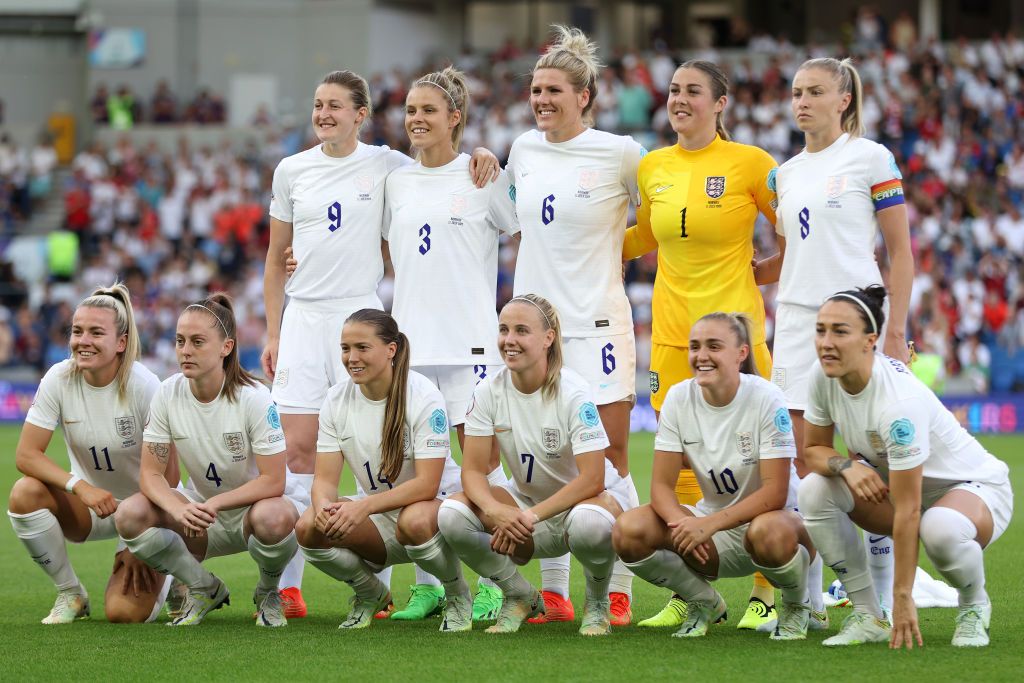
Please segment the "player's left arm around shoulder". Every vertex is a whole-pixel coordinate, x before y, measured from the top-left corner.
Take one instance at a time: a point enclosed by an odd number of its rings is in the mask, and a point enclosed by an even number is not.
[[[885,243],[889,261],[889,281],[888,286],[890,302],[889,321],[887,328],[887,337],[883,342],[883,352],[904,362],[910,360],[905,337],[911,292],[914,276],[914,263],[910,236],[908,215],[905,204],[898,204],[881,210],[876,215]]]

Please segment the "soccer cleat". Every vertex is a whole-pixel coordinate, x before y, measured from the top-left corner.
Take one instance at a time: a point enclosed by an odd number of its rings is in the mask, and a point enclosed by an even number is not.
[[[545,613],[545,601],[541,591],[534,591],[532,595],[504,595],[503,604],[496,621],[494,625],[486,629],[485,633],[494,634],[510,633],[518,631],[524,620]]]
[[[756,630],[761,626],[776,619],[777,615],[776,609],[774,605],[770,606],[760,599],[756,597],[750,597],[747,608],[743,616],[737,625],[737,629],[746,630]]]
[[[850,607],[851,603],[844,587],[840,580],[836,579],[830,586],[827,592],[823,593],[823,602],[826,607]]]
[[[724,622],[727,618],[726,604],[720,594],[716,590],[714,599],[710,601],[695,600],[686,602],[687,618],[678,630],[672,636],[677,637],[692,638],[706,635],[709,625]]]
[[[528,620],[530,624],[539,624],[551,622],[569,621],[573,621],[575,617],[574,607],[570,599],[564,597],[560,594],[545,590],[543,593],[543,600],[546,612],[542,612],[540,615]]]
[[[351,608],[345,620],[339,625],[338,629],[360,629],[367,628],[371,623],[376,613],[386,607],[391,601],[391,596],[387,587],[381,583],[378,597],[368,599],[353,595],[350,600]]]
[[[609,599],[603,599],[597,600],[588,598],[585,603],[581,626],[579,630],[580,635],[587,636],[598,636],[610,634],[612,623],[610,619],[613,602]]]
[[[182,616],[184,604],[188,593],[188,587],[172,577],[172,581],[168,591],[165,603],[166,611],[169,618],[172,621]]]
[[[890,641],[891,628],[888,622],[883,619],[878,619],[869,614],[853,611],[844,621],[838,634],[824,640],[822,644],[829,647],[855,645],[867,643],[886,642]]]
[[[673,594],[669,601],[661,611],[655,615],[647,619],[638,622],[637,626],[644,627],[677,627],[681,625],[685,619],[686,615],[686,604],[680,596]]]
[[[230,603],[228,587],[218,578],[214,577],[215,583],[211,589],[204,589],[196,591],[190,590],[187,594],[179,617],[167,624],[170,626],[192,626],[200,624],[208,613]]]
[[[275,589],[264,591],[257,589],[254,593],[253,599],[258,608],[255,619],[256,625],[263,627],[282,627],[287,625],[287,618],[283,598],[280,592]]]
[[[478,591],[473,601],[473,612],[472,617],[473,621],[488,621],[496,619],[502,605],[503,595],[501,590],[495,586],[484,585],[482,584],[478,586]]]
[[[984,647],[989,645],[989,630],[991,615],[991,603],[980,605],[968,605],[960,608],[955,620],[955,631],[951,642],[954,647]]]
[[[775,628],[770,635],[770,639],[776,641],[805,640],[808,632],[811,609],[807,604],[788,603],[784,602],[779,610]]]
[[[392,614],[396,611],[395,606],[393,602],[389,602],[385,607],[380,610],[374,615],[374,619],[389,619]]]
[[[59,592],[53,607],[47,617],[42,619],[41,623],[46,625],[63,624],[69,624],[76,620],[85,619],[90,616],[90,606],[88,597],[81,585],[73,589]]]
[[[445,595],[443,587],[424,584],[418,584],[410,587],[410,600],[404,609],[393,613],[390,618],[394,620],[422,620],[434,615],[441,613],[445,605]]]
[[[302,618],[307,615],[307,607],[303,597],[301,591],[298,587],[288,587],[279,591],[283,605],[284,615],[287,619]]]
[[[467,592],[447,597],[443,611],[439,631],[447,633],[471,631],[472,627],[473,615],[473,601]]]
[[[627,626],[631,624],[632,620],[632,615],[630,599],[627,594],[619,592],[612,592],[609,594],[610,604],[610,622],[612,626]]]
[[[812,609],[809,614],[808,623],[808,629],[811,631],[823,631],[828,629],[829,625],[829,618],[826,610],[816,611]],[[777,623],[777,618],[760,625],[755,629],[759,632],[771,633],[775,630]]]

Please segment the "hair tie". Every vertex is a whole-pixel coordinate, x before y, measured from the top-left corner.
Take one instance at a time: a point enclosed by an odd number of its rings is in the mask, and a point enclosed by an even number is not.
[[[552,323],[542,308],[534,301],[528,298],[522,296],[518,296],[509,300],[509,303],[519,301],[528,303],[534,306],[542,315],[545,322],[549,328],[553,327]]]
[[[874,316],[866,303],[857,296],[843,292],[833,295],[830,299],[844,298],[851,300],[858,304],[867,315],[872,325],[872,333],[878,334],[878,327]]]
[[[226,328],[225,324],[213,310],[202,304],[198,303],[194,303],[187,306],[185,310],[195,307],[203,309],[211,314],[222,328],[225,334],[225,338],[231,339],[231,337]]]
[[[437,83],[424,78],[416,82],[415,86],[426,84],[431,85],[441,90],[447,97],[455,110],[459,110],[459,108],[450,92],[443,86]]]

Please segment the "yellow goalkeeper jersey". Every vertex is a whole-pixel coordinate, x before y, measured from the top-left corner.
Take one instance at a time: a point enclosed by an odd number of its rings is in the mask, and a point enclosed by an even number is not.
[[[653,327],[652,343],[688,347],[691,323],[713,311],[748,313],[754,322],[754,345],[765,342],[765,310],[752,267],[754,225],[759,211],[774,225],[777,202],[774,184],[776,161],[763,149],[718,138],[699,151],[687,151],[676,145],[651,152],[640,161],[637,178],[641,202],[637,212],[637,224],[626,232],[623,258],[630,259],[658,248],[658,266],[652,302]]]

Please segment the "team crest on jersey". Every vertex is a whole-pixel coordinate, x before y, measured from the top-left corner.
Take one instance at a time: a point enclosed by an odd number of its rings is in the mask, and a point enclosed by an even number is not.
[[[597,186],[601,172],[595,169],[582,169],[579,173],[579,177],[578,182],[580,190],[587,191],[593,190]]]
[[[660,380],[658,372],[653,371],[649,371],[649,384],[651,393],[657,393],[660,388]]]
[[[828,199],[832,200],[836,199],[845,192],[848,182],[847,176],[828,176],[826,183],[826,195]]]
[[[374,185],[374,177],[368,174],[358,174],[354,180],[354,184],[359,194],[358,199],[364,201],[370,200],[370,193]]]
[[[279,368],[276,372],[274,378],[273,384],[282,388],[287,386],[289,377],[289,370],[286,368]]]
[[[708,176],[706,178],[705,191],[707,196],[712,199],[719,199],[724,195],[726,184],[726,176]]]
[[[736,432],[737,442],[737,448],[743,459],[743,464],[751,464],[754,453],[754,446],[752,432]]]
[[[450,198],[450,202],[449,209],[452,216],[462,216],[465,212],[467,205],[467,200],[465,196],[461,195],[452,195]]]
[[[879,433],[873,430],[867,430],[866,433],[872,449],[877,453],[885,453],[886,449],[884,441]]]
[[[232,432],[228,433],[223,433],[222,437],[227,450],[233,454],[237,455],[242,453],[244,445],[243,437],[241,432]]]
[[[786,389],[786,372],[784,368],[773,368],[771,379],[772,383],[781,388]]]
[[[117,434],[123,438],[129,438],[135,433],[136,427],[135,417],[133,416],[114,417],[115,427]]]
[[[543,445],[546,451],[553,452],[559,450],[561,436],[559,429],[547,428],[543,428],[542,433]]]

